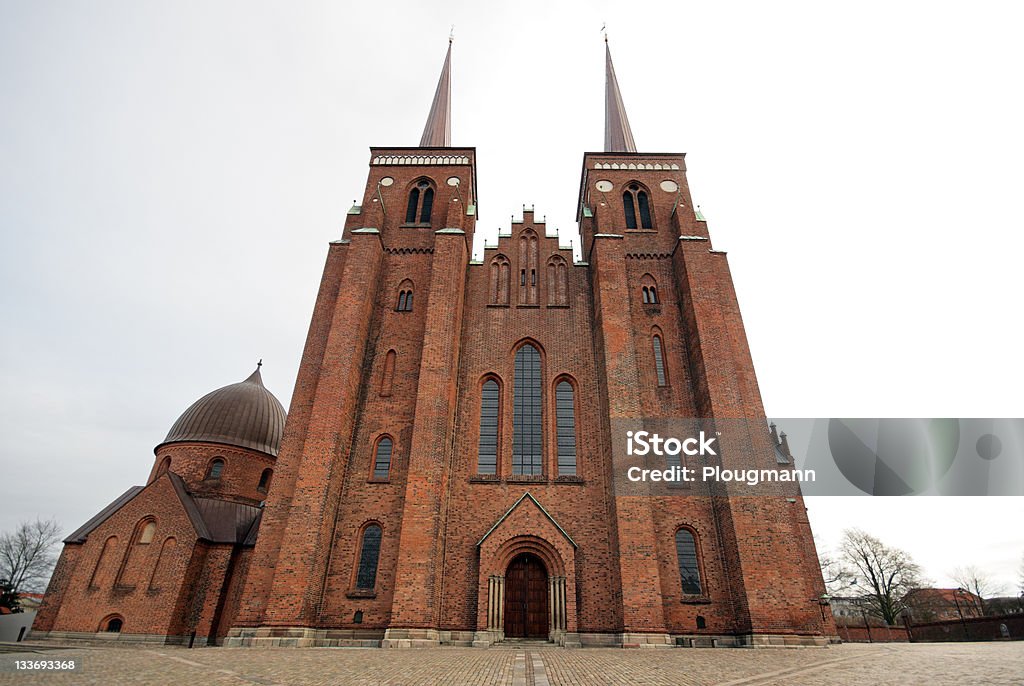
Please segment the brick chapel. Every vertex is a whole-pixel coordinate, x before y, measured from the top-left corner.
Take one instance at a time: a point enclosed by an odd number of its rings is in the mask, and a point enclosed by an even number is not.
[[[624,440],[615,427],[667,418],[745,419],[762,428],[721,453],[721,463],[786,462],[785,444],[768,428],[725,253],[713,248],[706,223],[691,201],[683,153],[637,153],[607,46],[604,152],[584,152],[577,208],[582,260],[527,209],[476,261],[471,252],[478,215],[475,148],[450,144],[451,44],[419,146],[371,148],[363,201],[349,210],[341,238],[331,242],[288,414],[262,383],[260,372],[206,395],[186,410],[157,447],[148,483],[131,488],[67,538],[32,634],[40,636],[242,646],[278,645],[479,646],[530,638],[570,647],[600,645],[623,647],[821,645],[836,635],[802,497],[745,497],[712,493],[626,492],[615,471]]]

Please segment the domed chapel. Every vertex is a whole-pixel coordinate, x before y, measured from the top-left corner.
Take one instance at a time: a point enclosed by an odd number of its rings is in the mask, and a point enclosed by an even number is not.
[[[788,460],[773,430],[769,432],[725,253],[713,248],[706,221],[691,202],[683,153],[638,153],[607,46],[604,151],[584,153],[576,211],[583,251],[580,261],[527,208],[476,261],[471,252],[478,214],[475,148],[450,145],[451,49],[450,43],[419,146],[370,148],[363,201],[349,209],[341,238],[331,242],[288,414],[262,382],[259,366],[248,378],[204,395],[180,415],[158,446],[147,485],[133,486],[68,537],[33,628],[34,636],[230,646],[478,646],[530,638],[568,647],[823,645],[835,631],[800,491],[756,498],[704,491],[631,491],[617,473],[624,440],[617,428],[686,417],[703,422],[743,419],[756,429],[721,452],[720,463],[777,467]]]

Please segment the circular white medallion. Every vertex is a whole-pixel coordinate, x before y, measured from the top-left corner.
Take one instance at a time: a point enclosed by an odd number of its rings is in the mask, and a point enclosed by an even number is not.
[[[597,190],[603,192],[607,192],[612,190],[613,186],[612,182],[607,180],[600,180],[596,182],[595,186]]]
[[[661,182],[660,187],[663,191],[671,193],[678,191],[678,185],[675,181],[671,180],[665,180]]]
[[[456,176],[452,176],[447,179],[447,184],[450,186],[458,186],[460,183],[460,179]]]
[[[380,184],[386,187],[392,185],[394,181],[393,177],[385,176],[380,180]]]

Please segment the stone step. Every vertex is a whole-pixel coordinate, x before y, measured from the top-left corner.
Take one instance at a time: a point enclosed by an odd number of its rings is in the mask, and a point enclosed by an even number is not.
[[[504,641],[492,644],[489,648],[496,649],[502,649],[519,650],[532,649],[553,648],[558,646],[553,642],[539,639],[535,640],[525,639],[505,639]]]

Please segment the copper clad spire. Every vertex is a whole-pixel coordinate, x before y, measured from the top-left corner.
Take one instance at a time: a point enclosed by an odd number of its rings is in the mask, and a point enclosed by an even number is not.
[[[448,50],[427,121],[418,147],[450,147],[451,143],[451,51],[452,39],[450,36]]]
[[[606,92],[605,115],[605,133],[604,152],[636,152],[636,148],[615,73],[606,36]]]

